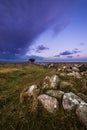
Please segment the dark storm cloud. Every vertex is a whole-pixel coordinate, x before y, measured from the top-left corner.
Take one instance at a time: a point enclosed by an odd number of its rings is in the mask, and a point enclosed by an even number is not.
[[[61,18],[63,18],[66,13],[67,13],[68,9],[72,6],[73,0],[34,0],[0,0],[0,58],[15,57],[15,55],[20,55],[24,54],[29,46],[31,46],[31,45],[37,36],[38,36],[47,29],[53,25],[51,24],[56,24],[58,21],[57,28],[57,32],[59,26],[59,32],[62,28],[62,24],[60,28],[59,25],[60,22],[61,24]]]
[[[42,45],[39,45],[36,50],[37,53],[39,53],[45,50],[49,50],[49,48]]]
[[[76,54],[81,52],[76,48],[75,49],[71,51],[69,50],[67,50],[58,54],[59,55],[55,55],[55,57],[66,56]]]

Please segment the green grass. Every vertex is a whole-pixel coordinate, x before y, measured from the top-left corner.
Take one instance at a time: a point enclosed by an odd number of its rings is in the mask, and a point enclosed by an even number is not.
[[[49,114],[46,110],[45,111],[40,103],[39,103],[36,111],[32,111],[32,106],[33,102],[32,99],[30,99],[24,103],[22,104],[20,104],[20,94],[24,89],[29,87],[30,85],[35,84],[39,87],[40,91],[42,88],[42,83],[44,78],[48,75],[50,76],[56,73],[55,70],[56,69],[48,69],[32,64],[27,63],[15,64],[11,64],[7,63],[9,64],[0,64],[0,130],[85,130],[84,128],[77,119],[76,115],[74,113],[70,112],[64,111],[62,107],[60,108],[59,112],[54,115]],[[81,81],[78,81],[78,85],[79,83],[78,87],[76,82],[75,84],[73,79],[66,79],[74,83],[77,91],[79,92],[81,88]]]

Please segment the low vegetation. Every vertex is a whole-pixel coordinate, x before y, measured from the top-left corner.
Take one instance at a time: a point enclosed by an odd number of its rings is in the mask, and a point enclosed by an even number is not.
[[[31,97],[28,101],[27,99],[22,105],[20,102],[20,93],[28,88],[29,88],[30,85],[35,84],[37,85],[40,90],[41,94],[42,92],[42,83],[44,78],[48,75],[50,76],[56,73],[56,69],[54,68],[45,68],[45,67],[29,63],[14,63],[16,64],[10,63],[5,63],[7,64],[2,63],[1,65],[0,63],[0,130],[85,130],[85,129],[77,119],[76,115],[72,112],[64,111],[62,107],[60,105],[60,111],[54,115],[50,114],[45,110],[43,108],[41,104],[39,103],[37,108],[34,112],[33,110],[34,104]],[[66,78],[62,78],[62,80],[69,81],[74,84],[74,88],[65,88],[65,92],[72,91],[76,93],[82,92],[82,93],[87,95],[87,89],[85,90],[83,86],[85,78],[87,77],[83,77],[80,81],[80,79],[76,79],[67,77]]]

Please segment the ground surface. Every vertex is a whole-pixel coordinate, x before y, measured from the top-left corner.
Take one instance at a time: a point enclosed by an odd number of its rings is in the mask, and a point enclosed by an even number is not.
[[[25,102],[27,103],[20,104],[20,93],[24,90],[22,89],[27,89],[30,85],[35,84],[40,88],[41,91],[42,87],[42,83],[44,78],[48,75],[50,76],[57,73],[55,68],[47,68],[40,66],[32,64],[26,63],[4,63],[0,63],[0,130],[85,130],[85,129],[77,119],[76,115],[72,112],[64,111],[62,107],[59,112],[55,115],[52,115],[50,114],[42,108],[41,103],[38,107],[37,111],[33,112],[32,111],[32,105],[31,101]],[[87,78],[85,77],[82,78],[84,79],[80,80],[69,78],[65,77],[67,78],[62,79],[69,81],[74,84],[76,92],[74,93],[80,92],[85,93],[83,94],[87,95],[87,90],[83,90],[85,89],[82,87],[82,80],[83,80]],[[64,91],[74,91],[74,90],[67,89]],[[61,67],[64,64],[60,64]]]

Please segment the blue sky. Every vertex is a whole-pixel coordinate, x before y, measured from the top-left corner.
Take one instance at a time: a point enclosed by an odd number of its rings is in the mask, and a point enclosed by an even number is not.
[[[29,58],[33,57],[38,61],[57,61],[61,60],[70,61],[76,60],[74,61],[87,61],[87,0],[54,0],[43,0],[33,0],[35,1],[27,0],[14,0],[16,1],[10,0],[4,0],[4,2],[1,0],[0,3],[0,60],[3,61],[17,61],[24,61],[28,59]]]

